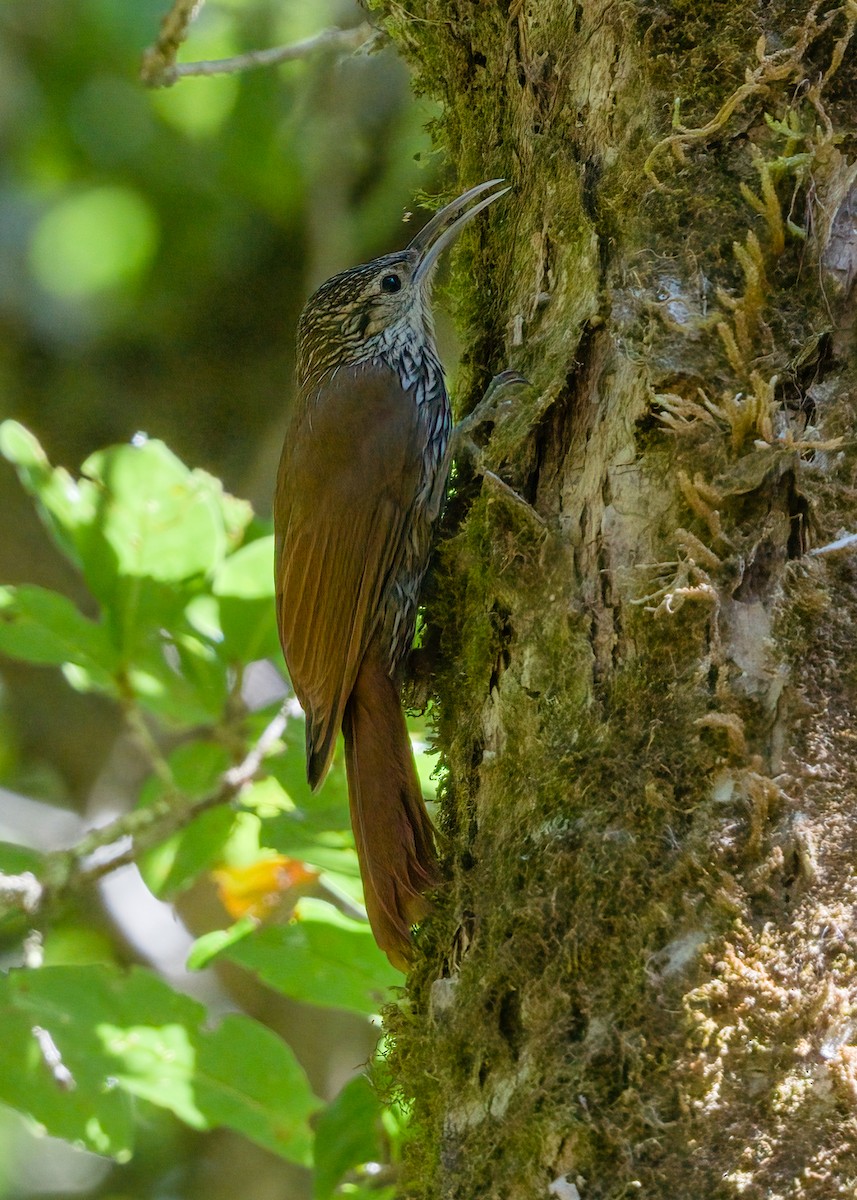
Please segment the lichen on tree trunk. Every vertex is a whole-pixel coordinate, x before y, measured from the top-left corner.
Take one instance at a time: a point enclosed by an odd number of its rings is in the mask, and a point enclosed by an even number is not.
[[[467,349],[456,392],[464,410],[496,372],[511,364],[531,380],[531,392],[503,405],[486,434],[485,461],[533,507],[532,515],[464,467],[456,478],[426,617],[437,656],[438,740],[447,774],[441,804],[450,878],[421,934],[409,1005],[390,1014],[395,1075],[415,1109],[408,1195],[457,1198],[816,1197],[851,1195],[857,1183],[857,1069],[855,865],[857,569],[853,552],[814,554],[842,532],[855,531],[854,278],[857,266],[855,7],[776,3],[443,2],[378,0],[390,33],[414,66],[416,85],[444,102],[438,137],[464,184],[504,174],[515,189],[460,249],[451,293]]]

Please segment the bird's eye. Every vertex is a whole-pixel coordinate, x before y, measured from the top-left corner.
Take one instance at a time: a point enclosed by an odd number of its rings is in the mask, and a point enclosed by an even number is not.
[[[390,274],[383,277],[381,281],[381,291],[388,293],[397,293],[401,288],[401,278],[396,274]]]

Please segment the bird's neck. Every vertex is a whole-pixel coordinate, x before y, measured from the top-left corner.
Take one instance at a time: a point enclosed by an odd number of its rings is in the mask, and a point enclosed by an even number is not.
[[[378,342],[370,356],[371,361],[391,368],[398,377],[404,390],[413,394],[418,408],[445,395],[444,375],[432,335],[414,335],[412,330],[399,336],[394,325],[379,337]]]
[[[305,353],[298,369],[300,392],[309,397],[342,367],[382,366],[392,370],[399,380],[403,389],[411,394],[418,408],[444,403],[446,395],[444,375],[431,331],[414,331],[413,327],[392,325],[371,338],[365,338],[359,348],[352,347],[348,355],[325,353]]]

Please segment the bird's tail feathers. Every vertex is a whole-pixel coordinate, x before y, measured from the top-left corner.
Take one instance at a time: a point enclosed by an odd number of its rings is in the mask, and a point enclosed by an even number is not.
[[[430,907],[424,893],[440,881],[432,825],[424,803],[398,691],[383,662],[369,652],[361,665],[343,718],[348,786],[352,823],[363,882],[367,912],[376,940],[394,964],[405,970],[411,953],[411,927],[426,916]]]

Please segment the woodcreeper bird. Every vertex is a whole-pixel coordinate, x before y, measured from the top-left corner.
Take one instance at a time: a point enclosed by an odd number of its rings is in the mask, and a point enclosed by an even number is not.
[[[400,698],[404,664],[413,640],[420,591],[447,482],[451,417],[443,371],[436,349],[431,308],[432,277],[440,255],[466,223],[510,189],[494,179],[472,188],[437,213],[402,251],[388,254],[330,278],[309,299],[300,317],[297,335],[297,395],[282,451],[275,500],[277,613],[281,643],[295,692],[306,714],[307,777],[315,791],[328,773],[339,728],[343,731],[351,816],[370,923],[379,946],[404,970],[411,956],[411,928],[429,912],[424,893],[440,881],[432,828],[423,800]]]

